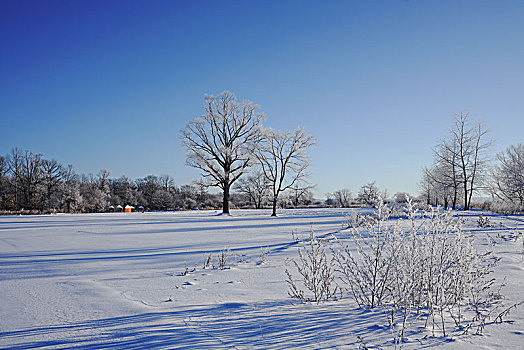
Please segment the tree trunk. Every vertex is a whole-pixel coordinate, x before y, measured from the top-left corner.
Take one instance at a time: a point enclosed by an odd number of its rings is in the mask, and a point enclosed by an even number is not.
[[[468,180],[464,181],[464,201],[465,199],[464,206],[464,210],[469,210],[468,193],[468,188],[467,181]]]
[[[473,191],[473,180],[472,178],[471,185],[469,194],[468,205],[468,209],[470,208],[471,204],[472,197]]]
[[[225,185],[223,191],[223,213],[225,214],[229,214],[230,212],[229,201],[230,195],[229,190],[230,190],[229,186]]]
[[[277,214],[276,212],[277,206],[277,199],[279,199],[275,196],[273,199],[272,209],[272,213],[271,216],[275,216],[276,218]]]

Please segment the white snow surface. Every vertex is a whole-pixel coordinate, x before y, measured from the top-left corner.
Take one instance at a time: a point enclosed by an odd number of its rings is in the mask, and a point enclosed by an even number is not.
[[[317,304],[303,304],[288,297],[284,271],[300,245],[292,237],[306,238],[312,228],[318,236],[342,234],[342,223],[350,209],[299,209],[280,211],[278,218],[271,217],[268,210],[233,210],[231,216],[218,215],[217,211],[150,213],[75,214],[0,217],[0,347],[12,349],[49,348],[132,349],[137,348],[206,349],[356,349],[361,344],[356,336],[362,336],[369,348],[393,348],[392,338],[382,310],[361,310],[347,295],[341,300]],[[509,303],[524,300],[524,251],[522,236],[516,239],[518,232],[524,232],[524,217],[486,214],[495,226],[490,228],[479,228],[475,222],[480,212],[459,212],[465,219],[466,228],[474,234],[479,245],[485,244],[486,234],[494,238],[496,255],[502,258],[493,275],[500,281],[507,277],[503,291]],[[429,337],[423,340],[413,335],[402,347],[410,349],[428,348],[459,349],[524,349],[524,304],[507,316],[509,322],[486,326],[483,336],[467,335],[453,338]],[[226,248],[231,249],[226,270],[203,266],[210,252],[216,268],[218,255]],[[263,250],[267,252],[263,264],[260,257]]]

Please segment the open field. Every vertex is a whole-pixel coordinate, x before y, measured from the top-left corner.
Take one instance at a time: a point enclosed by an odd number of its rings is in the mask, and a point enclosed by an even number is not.
[[[231,216],[222,216],[213,211],[162,213],[100,214],[0,217],[0,347],[14,349],[38,348],[89,348],[284,349],[291,348],[310,349],[325,348],[354,349],[360,346],[357,336],[363,337],[369,347],[392,347],[390,333],[382,310],[362,310],[346,295],[343,299],[318,305],[301,303],[288,297],[284,271],[302,243],[293,238],[306,239],[312,228],[320,238],[335,234],[344,240],[343,222],[350,209],[282,210],[277,218],[271,218],[267,210],[234,210]],[[476,222],[479,212],[458,212],[465,217],[465,228],[472,233],[480,249],[487,244],[486,235],[493,237],[495,254],[502,258],[493,275],[501,282],[506,277],[503,293],[509,302],[524,300],[524,248],[520,232],[524,233],[524,217],[489,216],[494,227],[479,228]],[[507,319],[514,321],[487,326],[482,336],[467,335],[451,339],[436,337],[422,340],[412,335],[404,348],[423,348],[518,349],[524,347],[524,306],[512,311]],[[218,258],[224,249],[230,249],[224,271],[218,268]],[[211,252],[211,264],[203,268]]]

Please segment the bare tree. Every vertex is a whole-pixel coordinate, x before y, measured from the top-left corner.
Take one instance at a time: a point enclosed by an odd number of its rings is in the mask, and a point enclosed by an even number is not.
[[[43,181],[42,162],[42,155],[27,150],[23,151],[15,147],[8,156],[8,166],[13,179],[13,184],[15,188],[15,200],[19,205],[28,207],[35,210],[39,204],[39,200],[38,196],[41,185]]]
[[[9,171],[7,159],[3,156],[0,156],[0,210],[4,209],[6,208],[9,194],[9,187],[8,169]]]
[[[165,191],[169,192],[173,192],[173,191],[175,187],[175,181],[174,177],[167,174],[165,174],[160,176],[159,176],[158,180],[159,182],[162,186]]]
[[[338,205],[343,208],[347,208],[351,205],[352,194],[349,189],[345,188],[344,188],[334,192],[333,195]]]
[[[435,205],[439,205],[443,204],[446,209],[452,203],[454,209],[456,207],[459,192],[459,188],[453,186],[449,176],[450,174],[447,167],[442,166],[442,164],[437,164],[430,168],[424,168],[425,176],[430,179],[432,199],[433,199]],[[460,186],[460,182],[456,182],[457,185]]]
[[[58,204],[58,200],[53,201],[53,197],[57,192],[62,179],[61,179],[63,171],[61,164],[54,160],[42,159],[43,182],[45,190],[45,208],[50,210],[53,206],[53,204]]]
[[[307,184],[306,180],[309,176],[308,170],[310,163],[310,159],[307,153],[310,147],[316,144],[315,138],[300,127],[293,131],[283,132],[270,129],[266,129],[264,133],[264,139],[260,146],[256,155],[260,164],[262,172],[270,185],[272,200],[272,216],[276,216],[276,211],[279,195],[284,191],[291,188],[297,184],[302,183]]]
[[[311,190],[316,186],[310,185],[306,183],[297,183],[289,189],[288,192],[288,196],[293,206],[293,207],[297,208],[301,205],[310,205],[313,201],[313,193]]]
[[[255,147],[261,136],[261,124],[263,116],[258,110],[258,106],[249,101],[245,101],[240,104],[236,101],[235,95],[228,91],[226,91],[216,96],[205,96],[205,113],[188,124],[182,132],[182,142],[187,151],[186,163],[190,166],[200,169],[204,178],[206,186],[215,186],[221,188],[223,192],[223,213],[229,213],[229,198],[231,185],[244,174],[253,163],[253,156]]]
[[[455,124],[451,130],[451,138],[450,143],[454,145],[453,149],[456,154],[457,164],[460,173],[464,198],[464,210],[470,209],[470,204],[473,192],[477,191],[480,187],[486,169],[485,166],[487,162],[487,151],[491,145],[491,141],[486,139],[488,131],[478,122],[473,125],[469,122],[469,113],[460,112],[455,119]]]
[[[432,184],[436,203],[440,197],[446,207],[450,202],[454,209],[459,201],[459,195],[463,195],[464,210],[469,210],[473,193],[482,189],[484,184],[488,156],[487,152],[492,142],[487,137],[488,132],[480,122],[472,123],[468,113],[461,112],[456,115],[454,124],[450,130],[449,136],[441,141],[434,150],[434,165],[424,171],[424,185]]]
[[[255,206],[256,210],[262,208],[263,203],[268,194],[269,187],[270,185],[267,180],[260,171],[257,171],[251,175],[239,179],[234,188],[239,192],[244,194],[248,196]]]
[[[431,176],[430,175],[430,171],[431,170],[426,167],[424,167],[422,171],[422,177],[418,185],[421,195],[425,200],[426,204],[430,205],[434,196],[434,184]]]
[[[428,176],[432,178],[433,182],[438,188],[440,193],[444,194],[444,204],[447,209],[451,195],[452,207],[455,210],[461,186],[463,183],[458,161],[459,157],[458,151],[459,147],[458,143],[453,141],[443,140],[434,151],[435,164],[434,165],[431,172],[428,172]]]
[[[524,204],[524,144],[518,144],[517,146],[513,145],[509,146],[506,150],[497,155],[498,163],[495,167],[493,173],[493,179],[496,196],[503,200],[519,205],[521,208]]]
[[[360,188],[358,196],[358,200],[363,203],[370,205],[372,205],[376,204],[380,196],[380,192],[377,186],[375,180],[364,185]]]
[[[92,212],[99,212],[107,209],[109,205],[110,190],[109,181],[109,170],[103,169],[95,176],[91,174],[85,176],[83,174],[80,185],[80,192],[82,199],[83,210],[86,210]]]
[[[67,167],[63,167],[61,176],[62,182],[60,188],[60,200],[62,208],[67,212],[71,212],[77,209],[77,206],[82,200],[80,192],[80,184],[79,177],[74,170],[73,166],[70,163]]]

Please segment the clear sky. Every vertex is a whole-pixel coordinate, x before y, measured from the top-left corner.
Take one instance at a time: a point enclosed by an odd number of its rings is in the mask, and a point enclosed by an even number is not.
[[[134,179],[150,174],[172,174],[179,186],[198,178],[198,171],[185,166],[185,154],[180,144],[179,131],[190,121],[201,114],[205,94],[217,94],[226,89],[261,106],[267,117],[265,124],[276,129],[289,129],[301,125],[317,137],[319,145],[313,152],[312,181],[318,185],[314,193],[319,197],[346,186],[354,192],[371,179],[391,194],[400,191],[416,193],[422,167],[431,163],[433,145],[446,134],[456,112],[468,110],[474,118],[485,122],[495,140],[494,153],[524,140],[524,1],[441,0],[284,1],[138,1],[124,0],[46,1],[0,0],[0,154],[6,154],[13,147],[28,149],[67,164],[73,164],[79,173],[95,173],[104,167],[115,177],[126,175]]]

